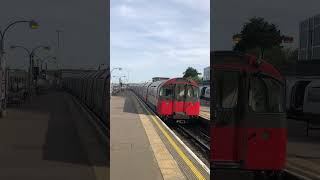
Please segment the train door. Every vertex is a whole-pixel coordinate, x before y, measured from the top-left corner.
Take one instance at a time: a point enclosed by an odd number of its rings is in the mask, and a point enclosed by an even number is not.
[[[244,162],[244,169],[282,169],[286,158],[286,119],[284,111],[283,95],[284,91],[283,84],[279,81],[271,77],[264,75],[255,75],[249,79],[248,95],[247,102],[247,110],[244,116],[241,126],[241,136],[244,137],[241,152],[241,158]]]
[[[181,117],[181,118],[185,116],[184,110],[185,106],[186,88],[186,84],[175,84],[174,89],[175,90],[173,102],[173,111],[177,117],[178,116]]]
[[[212,147],[212,151],[213,167],[217,168],[222,167],[238,167],[239,165],[237,153],[238,153],[237,138],[239,134],[237,127],[241,117],[238,116],[238,112],[239,86],[240,77],[238,71],[232,71],[216,70],[214,80],[215,88],[215,118],[213,122],[213,128],[211,132],[213,139],[211,139]]]
[[[189,116],[196,116],[198,115],[200,110],[199,93],[199,88],[190,84],[187,84],[185,87],[185,91],[184,108],[184,112]]]

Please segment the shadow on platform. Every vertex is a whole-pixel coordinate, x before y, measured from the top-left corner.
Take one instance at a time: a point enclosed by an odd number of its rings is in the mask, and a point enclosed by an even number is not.
[[[52,161],[56,161],[68,163],[76,164],[100,166],[109,166],[109,160],[107,146],[103,146],[106,148],[101,154],[94,155],[99,158],[94,158],[93,162],[89,162],[87,154],[81,142],[78,132],[77,126],[75,122],[75,118],[72,118],[72,113],[80,113],[78,112],[71,112],[76,110],[74,109],[70,109],[67,102],[71,99],[64,99],[63,93],[51,91],[46,94],[43,94],[39,96],[34,96],[31,101],[31,104],[27,103],[16,109],[21,109],[18,111],[33,112],[39,112],[43,114],[48,114],[47,119],[42,119],[48,122],[47,131],[45,135],[45,142],[42,149],[42,156],[44,160]],[[92,127],[87,121],[88,127]],[[38,126],[35,124],[35,128]],[[37,132],[37,129],[33,130]]]

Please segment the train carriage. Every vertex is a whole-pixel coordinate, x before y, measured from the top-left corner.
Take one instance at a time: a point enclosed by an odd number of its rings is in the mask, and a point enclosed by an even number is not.
[[[319,108],[320,106],[320,80],[314,80],[308,84],[306,88],[304,97],[306,97],[303,100],[303,113],[304,113],[315,118],[317,117],[318,119],[320,116]],[[320,122],[316,122],[319,123],[320,123]]]
[[[214,73],[213,76],[214,91],[213,96],[214,102],[212,107],[215,113],[211,129],[211,165],[212,169],[236,169],[248,171],[252,171],[258,174],[265,172],[273,176],[280,176],[281,170],[285,167],[287,138],[286,119],[283,100],[284,88],[283,78],[277,70],[273,66],[262,60],[257,59],[256,57],[241,53],[226,51],[211,52]]]
[[[167,120],[179,120],[199,118],[198,117],[200,109],[199,90],[198,85],[194,81],[182,78],[174,78],[167,80],[162,80],[141,84],[135,85],[131,85],[131,89],[147,104],[161,117]]]
[[[318,77],[304,78],[298,77],[294,79],[287,79],[286,96],[286,103],[287,117],[291,118],[303,120],[311,120],[314,124],[319,124],[318,118],[320,117],[320,112],[317,110],[320,104],[320,82]]]

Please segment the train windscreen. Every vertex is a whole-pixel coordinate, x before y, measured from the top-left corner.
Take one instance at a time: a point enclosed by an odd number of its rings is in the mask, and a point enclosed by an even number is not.
[[[216,125],[223,126],[231,124],[234,120],[235,119],[234,115],[237,108],[238,103],[239,91],[239,72],[233,71],[223,71],[217,70],[215,74],[214,81],[216,89],[215,90],[216,94],[214,96],[216,100],[215,104],[216,104],[214,108],[218,108],[214,111],[216,117],[213,121]]]
[[[187,88],[186,98],[188,99],[191,98],[198,98],[199,96],[199,89],[197,87],[190,85],[188,85]]]
[[[176,100],[180,101],[184,101],[185,97],[185,84],[176,84],[175,87],[175,96]]]
[[[271,78],[267,77],[253,77],[255,78],[251,79],[249,93],[249,109],[255,112],[264,112],[262,113],[269,112],[277,113],[285,111],[284,110],[283,105],[283,101],[282,97],[283,93],[283,86],[277,81]]]

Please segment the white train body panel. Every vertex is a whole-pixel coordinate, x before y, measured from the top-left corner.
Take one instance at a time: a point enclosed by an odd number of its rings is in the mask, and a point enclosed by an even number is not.
[[[320,115],[320,80],[314,80],[306,87],[304,99],[303,112],[306,113],[316,115]]]

